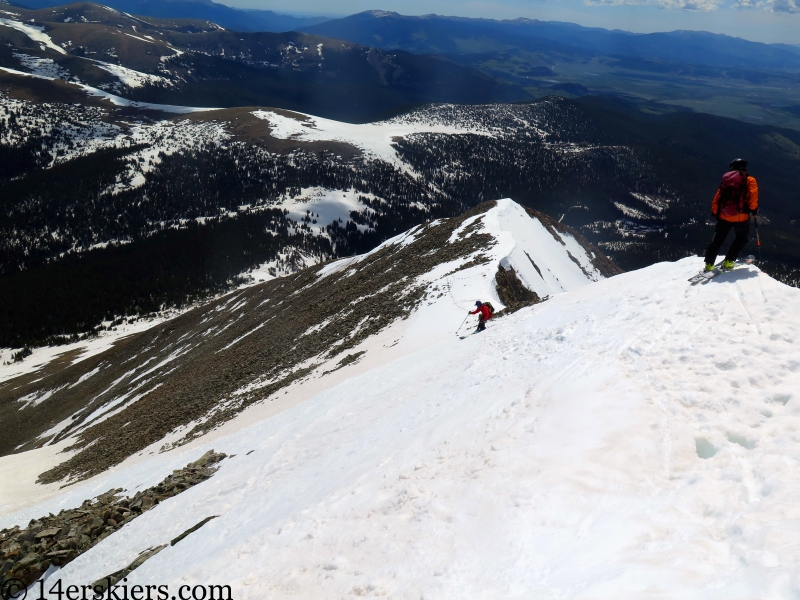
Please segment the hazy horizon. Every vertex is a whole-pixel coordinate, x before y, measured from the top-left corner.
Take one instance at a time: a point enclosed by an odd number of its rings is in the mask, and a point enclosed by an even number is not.
[[[800,0],[671,0],[511,0],[477,1],[462,3],[451,0],[388,0],[377,6],[372,0],[342,0],[337,6],[339,15],[343,17],[368,10],[386,10],[409,16],[433,15],[497,19],[531,18],[546,21],[565,21],[588,27],[623,30],[635,33],[649,33],[682,30],[703,31],[728,35],[758,42],[800,45]],[[282,2],[274,0],[224,0],[224,4],[238,8],[270,10],[285,14],[331,16],[330,4],[317,0],[295,0],[290,9]]]

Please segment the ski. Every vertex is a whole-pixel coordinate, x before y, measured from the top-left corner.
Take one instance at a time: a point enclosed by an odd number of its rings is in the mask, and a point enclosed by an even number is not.
[[[722,273],[729,272],[747,264],[753,264],[756,258],[751,255],[742,260],[737,260],[732,269],[721,269],[722,264],[721,262],[715,265],[713,271],[703,271],[689,278],[688,281],[691,286],[701,282],[706,282],[718,275]]]
[[[688,282],[693,285],[700,282],[709,280],[719,273],[722,262],[720,262],[713,267],[715,268],[711,271],[703,271],[689,278]]]
[[[459,339],[464,339],[472,335],[474,335],[481,332],[477,331],[473,331],[471,332],[466,334],[462,336],[459,336]]]

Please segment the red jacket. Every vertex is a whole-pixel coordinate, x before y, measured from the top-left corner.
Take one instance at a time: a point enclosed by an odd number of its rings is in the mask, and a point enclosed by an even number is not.
[[[486,304],[482,304],[480,307],[475,310],[470,312],[469,314],[474,314],[481,313],[480,319],[484,321],[490,319],[491,315],[489,308]]]

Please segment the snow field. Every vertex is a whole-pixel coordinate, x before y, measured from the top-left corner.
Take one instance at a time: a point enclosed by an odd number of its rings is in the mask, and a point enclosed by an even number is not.
[[[684,280],[698,268],[700,258],[655,266],[582,287],[493,323],[484,335],[444,341],[347,380],[305,402],[212,444],[232,455],[213,479],[159,506],[57,573],[68,581],[92,581],[129,563],[141,550],[169,540],[209,515],[221,515],[194,534],[190,545],[170,547],[130,576],[129,583],[230,583],[241,598],[324,598],[386,595],[398,598],[615,598],[629,594],[669,598],[789,597],[798,587],[797,490],[798,412],[791,398],[800,377],[796,307],[799,293],[748,267],[700,287],[689,287]],[[188,455],[167,454],[93,484],[95,490],[157,478],[207,449],[199,446]],[[716,454],[704,460],[698,439],[706,439]],[[81,499],[85,488],[67,493]]]
[[[25,34],[33,41],[39,43],[42,50],[48,49],[53,50],[61,54],[66,54],[65,50],[53,42],[49,35],[44,32],[44,27],[34,25],[22,22],[14,19],[0,18],[0,26],[4,26],[15,29]]]
[[[432,132],[450,134],[490,134],[481,128],[473,129],[460,128],[449,124],[419,121],[407,122],[389,121],[361,124],[353,124],[307,115],[303,121],[266,110],[257,110],[251,114],[269,123],[271,136],[280,139],[293,139],[301,141],[338,141],[348,143],[362,150],[367,157],[386,161],[405,171],[409,171],[410,167],[398,157],[393,146],[394,139],[415,133]]]
[[[125,67],[97,60],[91,61],[100,68],[112,74],[117,77],[122,85],[132,88],[141,87],[146,84],[167,86],[175,85],[172,81],[164,77],[141,72]]]
[[[164,112],[168,113],[181,114],[210,111],[220,109],[208,107],[190,107],[141,102],[127,99],[106,91],[78,82],[70,82],[83,89],[90,96],[98,97],[106,99],[116,106],[127,106]],[[13,74],[49,80],[57,79],[60,77],[54,77],[46,76],[35,73],[29,73],[5,67],[0,67],[0,70]],[[141,73],[141,77],[156,77]],[[140,72],[131,71],[135,74]]]
[[[358,192],[352,189],[348,190],[335,190],[319,187],[301,188],[300,195],[293,198],[288,198],[279,203],[269,205],[268,208],[280,208],[288,210],[288,216],[292,219],[299,222],[304,220],[309,215],[316,223],[308,223],[313,228],[324,228],[336,221],[341,219],[342,225],[349,220],[351,211],[362,212],[366,207],[360,202],[359,197],[363,196],[375,200],[379,199],[372,194]],[[361,225],[357,225],[361,231],[365,231],[368,227]]]
[[[67,81],[70,79],[70,74],[51,59],[47,58],[40,58],[21,53],[14,52],[13,56],[21,62],[23,66],[31,70],[33,74],[42,76],[48,79],[61,79]]]

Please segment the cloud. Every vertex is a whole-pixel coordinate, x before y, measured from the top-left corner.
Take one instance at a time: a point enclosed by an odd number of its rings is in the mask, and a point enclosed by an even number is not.
[[[777,13],[800,14],[800,0],[762,0],[758,1],[750,0],[736,0],[733,6],[739,9],[758,9],[769,12]]]
[[[584,0],[586,5],[603,6],[618,6],[629,5],[654,6],[658,8],[680,10],[691,12],[713,12],[722,7],[726,0]],[[734,0],[731,8],[742,9],[752,9],[775,13],[790,14],[800,14],[800,0]]]
[[[723,0],[585,0],[586,5],[603,5],[610,6],[633,5],[643,5],[654,6],[665,9],[669,9],[682,10],[692,12],[711,12],[717,10],[723,4]],[[799,0],[767,0],[773,2],[787,2],[796,4]],[[752,0],[736,0],[739,2],[749,2]]]

